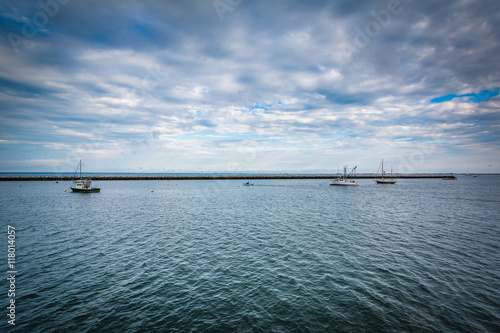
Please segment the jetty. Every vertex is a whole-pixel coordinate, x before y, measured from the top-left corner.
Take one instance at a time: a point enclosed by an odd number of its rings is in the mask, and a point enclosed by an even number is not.
[[[340,174],[336,173],[330,174],[293,174],[283,173],[281,174],[86,174],[93,180],[113,181],[118,180],[246,180],[269,179],[330,179],[338,177]],[[56,174],[0,174],[0,181],[72,181],[74,176],[67,174],[60,175]],[[448,174],[394,174],[392,178],[403,179],[417,179],[442,178]],[[357,174],[356,179],[374,179],[378,177],[376,174]]]

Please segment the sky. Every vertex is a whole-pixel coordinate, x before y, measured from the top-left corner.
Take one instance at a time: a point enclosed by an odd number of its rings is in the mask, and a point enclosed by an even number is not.
[[[29,1],[7,0],[0,3],[0,172],[74,172],[80,159],[86,172],[217,172],[230,173],[253,172],[296,172],[319,173],[335,172],[344,165],[358,168],[358,173],[375,173],[383,158],[385,167],[401,173],[449,172],[500,173],[500,71],[498,63],[500,51],[500,2],[496,0],[417,1],[405,0],[363,1],[260,1],[253,0],[163,1],[100,1],[52,0]]]

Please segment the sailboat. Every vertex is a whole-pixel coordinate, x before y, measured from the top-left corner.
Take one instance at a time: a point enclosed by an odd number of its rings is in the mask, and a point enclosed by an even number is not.
[[[74,184],[75,185],[70,187],[73,192],[81,192],[85,193],[100,192],[100,188],[96,188],[92,187],[92,182],[90,178],[86,178],[82,177],[81,168],[81,161],[80,159],[79,165],[79,169],[80,175],[79,179],[75,179],[73,182]],[[75,172],[74,176],[75,176],[78,170],[78,166]]]
[[[381,164],[382,171],[381,175],[381,179],[375,179],[375,182],[379,184],[395,184],[396,182],[397,181],[393,180],[392,171],[392,166],[391,169],[391,178],[389,179],[384,179],[384,174],[383,162],[383,158]]]
[[[331,180],[330,181],[330,185],[333,186],[359,186],[359,183],[355,182],[356,170],[357,166],[354,167],[348,175],[347,172],[347,166],[344,166],[344,172],[343,176],[340,176],[335,179]]]
[[[478,175],[474,174],[469,173],[469,169],[467,164],[467,170],[465,175],[468,176],[478,177],[476,176]]]

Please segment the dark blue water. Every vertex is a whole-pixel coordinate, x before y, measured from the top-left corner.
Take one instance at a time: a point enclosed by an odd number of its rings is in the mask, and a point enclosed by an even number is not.
[[[16,227],[16,327],[7,324],[8,282],[4,279],[0,329],[18,332],[382,332],[500,332],[500,177],[484,176],[476,178],[463,176],[458,181],[426,180],[399,180],[396,185],[377,185],[371,180],[361,180],[358,188],[329,187],[327,180],[256,180],[254,187],[244,187],[238,180],[192,181],[94,181],[102,193],[82,194],[69,192],[70,182],[1,182],[0,203],[2,214],[0,241],[4,243],[4,257],[0,259],[7,278],[7,224]]]

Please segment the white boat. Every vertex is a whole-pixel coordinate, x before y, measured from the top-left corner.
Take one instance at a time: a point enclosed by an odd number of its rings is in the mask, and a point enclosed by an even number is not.
[[[391,169],[391,178],[389,179],[384,179],[384,174],[385,174],[383,166],[383,160],[382,158],[381,167],[382,170],[381,175],[381,179],[375,179],[374,181],[379,184],[395,184],[396,182],[397,181],[393,180],[392,171],[392,166]],[[377,173],[378,175],[378,170]]]
[[[247,182],[242,184],[245,186],[252,186],[255,184],[253,183]]]
[[[81,170],[81,161],[80,159],[79,168],[80,175],[79,179],[75,179],[73,182],[74,184],[75,185],[70,187],[73,192],[80,192],[85,193],[100,192],[100,188],[96,188],[92,187],[92,182],[90,178],[86,178],[82,177]],[[75,174],[76,176],[76,172],[75,170]],[[77,170],[78,172],[78,167]]]
[[[360,186],[358,185],[360,184],[355,182],[356,170],[357,166],[354,167],[348,175],[347,172],[347,166],[344,166],[344,174],[336,179],[330,180],[330,185],[333,186]]]

